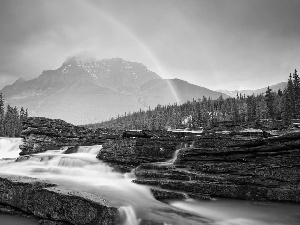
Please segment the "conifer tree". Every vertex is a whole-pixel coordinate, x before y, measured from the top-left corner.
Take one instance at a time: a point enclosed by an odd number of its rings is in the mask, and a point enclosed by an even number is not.
[[[295,119],[299,119],[300,117],[300,85],[299,74],[298,76],[297,71],[295,68],[295,71],[293,75],[293,80],[294,96],[295,109],[295,113],[294,117]]]
[[[4,100],[1,92],[0,95],[0,136],[4,136],[4,114],[5,116],[4,107]]]
[[[268,86],[265,96],[266,100],[268,117],[272,119],[276,118],[275,117],[275,115],[274,100],[275,100],[274,93],[273,94],[272,89],[268,88],[270,87]]]

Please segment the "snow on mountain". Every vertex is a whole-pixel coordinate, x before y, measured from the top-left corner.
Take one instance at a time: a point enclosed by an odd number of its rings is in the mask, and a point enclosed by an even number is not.
[[[164,80],[141,63],[127,61],[120,58],[98,60],[90,58],[86,59],[75,57],[70,57],[60,67],[54,70],[44,70],[41,75],[34,79],[26,81],[24,80],[19,80],[14,83],[3,88],[1,92],[9,103],[18,107],[22,106],[28,108],[30,116],[43,116],[51,118],[59,118],[75,124],[81,124],[102,121],[126,112],[138,111],[140,109],[154,108],[158,104],[172,104],[179,100],[182,103],[188,100],[201,98],[204,96],[214,98],[220,97],[221,93],[217,92],[177,79]],[[175,98],[174,91],[177,93]]]
[[[237,90],[233,91],[223,90],[218,90],[216,91],[221,92],[228,95],[232,97],[236,97],[237,93],[240,94],[244,95],[245,94],[246,96],[254,94],[254,95],[263,94],[267,91],[267,87],[263,87],[265,88],[262,88],[254,90]],[[277,92],[279,89],[283,91],[285,89],[287,82],[282,82],[269,86],[270,89],[272,89],[272,91]]]

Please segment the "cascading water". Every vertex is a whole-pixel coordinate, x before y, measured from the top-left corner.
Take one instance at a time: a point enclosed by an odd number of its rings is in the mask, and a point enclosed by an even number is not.
[[[17,158],[19,155],[20,151],[19,146],[22,142],[21,143],[21,138],[0,138],[0,159]]]
[[[173,163],[177,160],[178,154],[181,149],[177,149],[174,154],[172,158],[172,159],[169,160],[165,163],[175,164]]]
[[[95,157],[101,148],[101,144],[94,146],[83,146],[78,148],[76,153],[68,154],[64,154],[67,148],[60,150],[51,150],[41,153],[32,155],[26,160],[16,162],[5,160],[0,166],[0,173],[29,176],[46,180],[74,189],[82,191],[87,191],[94,194],[99,194],[114,203],[125,206],[120,208],[122,216],[124,221],[122,225],[138,225],[140,220],[138,219],[134,209],[148,202],[155,201],[149,189],[145,186],[138,185],[131,182],[135,176],[131,173],[125,174],[121,174],[113,171],[113,169]],[[2,139],[1,148],[3,158],[10,158],[19,156],[20,149],[18,147],[22,139]],[[11,154],[8,157],[8,152],[15,152]]]
[[[139,219],[137,219],[135,212],[132,206],[130,205],[126,206],[123,206],[119,208],[119,212],[120,220],[122,221],[123,225],[139,225],[141,220]]]
[[[32,155],[26,160],[15,162],[12,160],[4,159],[0,160],[0,173],[22,175],[43,179],[74,190],[84,191],[101,196],[111,202],[121,206],[119,210],[120,220],[122,225],[139,225],[142,218],[151,219],[155,218],[165,222],[165,224],[179,225],[183,224],[188,225],[204,224],[227,225],[269,225],[273,224],[280,225],[294,225],[299,224],[299,220],[294,218],[300,218],[296,211],[300,212],[300,206],[285,204],[269,204],[268,206],[256,205],[250,202],[229,200],[223,201],[202,202],[189,199],[185,201],[170,201],[168,205],[160,202],[154,199],[150,191],[149,187],[135,184],[131,182],[135,177],[133,173],[122,174],[114,172],[112,168],[96,158],[101,146],[90,146],[88,147],[79,147],[76,153],[64,154],[67,149],[57,150],[53,150],[42,153]],[[18,147],[21,143],[21,139],[6,139],[2,138],[0,141],[0,158],[16,158],[20,151]],[[209,222],[195,222],[194,218],[181,217],[169,210],[174,207],[190,212],[201,217],[209,218]],[[164,164],[172,164],[176,161],[180,148],[174,154],[173,158]],[[278,218],[279,212],[282,208],[285,212],[285,222]],[[250,210],[244,209],[247,214],[239,210],[245,204],[251,204]],[[279,223],[275,223],[273,217],[278,219]],[[258,212],[263,212],[263,216],[258,216]]]

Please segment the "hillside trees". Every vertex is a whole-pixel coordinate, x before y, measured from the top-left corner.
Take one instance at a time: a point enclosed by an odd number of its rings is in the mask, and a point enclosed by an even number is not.
[[[286,88],[282,91],[273,92],[268,86],[265,94],[245,96],[238,93],[235,98],[227,98],[225,99],[221,96],[215,100],[204,97],[200,99],[187,102],[181,105],[177,104],[163,106],[159,105],[153,109],[141,110],[138,112],[128,113],[123,116],[119,116],[108,121],[97,124],[86,125],[89,127],[97,128],[130,129],[137,129],[158,130],[172,128],[191,128],[196,129],[200,127],[210,128],[221,122],[232,122],[241,125],[254,124],[259,120],[263,119],[278,120],[283,120],[286,125],[290,124],[292,119],[300,119],[300,80],[296,70],[292,76],[290,73]]]
[[[11,137],[19,137],[21,132],[21,124],[24,118],[29,116],[28,115],[27,109],[25,112],[23,108],[22,107],[20,111],[18,111],[17,107],[11,107],[8,103],[5,110],[4,98],[3,97],[1,92],[0,94],[0,136]]]
[[[0,95],[0,136],[4,136],[4,117],[5,113],[4,108],[4,100],[1,92]]]

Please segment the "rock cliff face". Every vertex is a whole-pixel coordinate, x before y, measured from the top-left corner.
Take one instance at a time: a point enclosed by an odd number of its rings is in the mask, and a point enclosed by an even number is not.
[[[21,151],[22,150],[20,154],[23,155],[36,153],[43,152],[47,150],[56,150],[62,147],[67,146],[87,146],[103,144],[105,142],[110,139],[118,139],[121,135],[116,132],[112,133],[111,131],[99,129],[95,130],[87,129],[83,127],[73,125],[62,120],[56,119],[50,119],[42,117],[28,117],[23,123],[23,129],[21,134],[23,138],[23,143],[20,147]]]
[[[215,136],[201,137],[195,140],[193,147],[183,149],[180,151],[177,159],[173,165],[163,166],[156,164],[144,164],[138,167],[135,171],[137,178],[136,183],[145,184],[157,185],[165,189],[184,192],[194,198],[219,197],[235,198],[252,200],[293,202],[300,203],[300,132],[271,138],[251,140],[242,140],[227,136]]]

